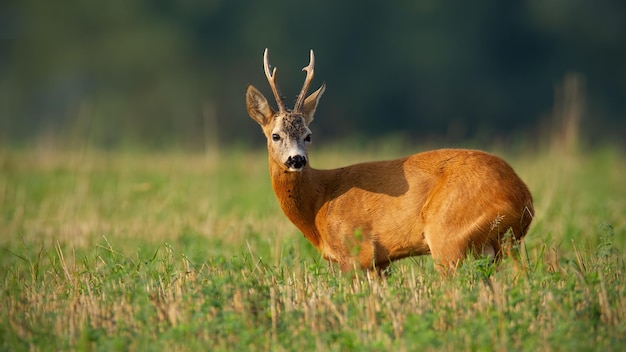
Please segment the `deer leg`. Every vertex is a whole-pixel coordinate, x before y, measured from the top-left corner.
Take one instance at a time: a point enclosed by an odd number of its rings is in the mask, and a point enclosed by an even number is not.
[[[443,275],[454,274],[455,271],[467,254],[469,243],[465,238],[469,238],[468,233],[463,233],[454,237],[446,235],[448,233],[445,229],[441,229],[434,231],[431,228],[430,231],[425,231],[425,237],[430,249],[430,251],[436,270]]]
[[[431,253],[436,270],[441,274],[445,276],[449,274],[453,274],[460,263],[465,256],[461,252],[454,248],[449,247],[456,247],[449,244],[447,245],[442,243],[441,245],[431,246]]]

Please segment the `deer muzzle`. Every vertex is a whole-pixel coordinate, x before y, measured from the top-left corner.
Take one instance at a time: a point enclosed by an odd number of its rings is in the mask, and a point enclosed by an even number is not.
[[[286,162],[285,161],[285,166],[291,171],[299,171],[306,165],[307,161],[305,156],[300,155],[296,155],[294,156],[289,156]]]

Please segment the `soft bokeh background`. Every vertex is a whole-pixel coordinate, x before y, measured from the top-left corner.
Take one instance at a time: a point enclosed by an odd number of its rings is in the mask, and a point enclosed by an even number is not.
[[[44,142],[64,146],[86,144],[104,148],[136,147],[145,148],[180,147],[194,149],[233,144],[256,145],[262,138],[258,128],[247,116],[243,95],[247,84],[253,84],[271,97],[262,69],[262,49],[269,47],[271,63],[279,68],[280,85],[289,102],[294,100],[304,76],[299,69],[308,63],[308,50],[314,48],[317,58],[315,88],[325,81],[328,86],[313,127],[316,139],[334,140],[349,137],[355,140],[393,136],[418,144],[424,141],[451,143],[467,142],[541,145],[546,132],[553,128],[559,98],[566,89],[569,76],[578,118],[586,144],[622,143],[626,129],[626,3],[618,1],[568,1],[562,0],[443,2],[437,1],[278,1],[207,0],[151,1],[4,0],[0,4],[0,144],[27,145]]]

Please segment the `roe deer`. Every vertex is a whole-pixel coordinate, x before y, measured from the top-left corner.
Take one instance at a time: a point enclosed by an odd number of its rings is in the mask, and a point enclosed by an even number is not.
[[[260,124],[267,139],[271,180],[274,191],[284,213],[327,260],[338,263],[343,272],[358,268],[381,272],[394,260],[410,256],[431,254],[437,269],[443,274],[454,271],[461,260],[472,250],[476,255],[484,254],[498,260],[509,245],[519,244],[526,233],[534,215],[531,194],[524,183],[507,163],[498,157],[482,151],[446,149],[425,152],[395,160],[362,163],[330,170],[318,170],[310,166],[307,149],[311,141],[310,124],[321,96],[325,90],[325,84],[305,99],[314,74],[314,52],[310,51],[310,64],[304,68],[306,78],[293,110],[286,108],[276,82],[276,68],[270,71],[267,48],[264,53],[264,71],[278,106],[278,111],[274,110],[260,91],[251,85],[247,86],[246,99],[247,109],[251,118]]]

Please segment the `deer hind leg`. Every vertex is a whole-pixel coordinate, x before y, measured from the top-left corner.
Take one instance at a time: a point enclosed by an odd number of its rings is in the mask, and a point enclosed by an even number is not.
[[[489,214],[481,217],[471,226],[451,226],[450,222],[431,224],[425,228],[425,237],[428,243],[434,261],[438,271],[452,274],[469,252],[476,257],[484,256],[492,258],[495,263],[499,262],[503,256],[512,256],[519,260],[519,248],[526,229],[517,225],[518,217],[510,215],[506,216]]]
[[[425,234],[426,239],[428,243],[435,267],[442,275],[453,274],[468,254],[472,254],[478,257],[482,255],[494,258],[494,261],[499,256],[500,248],[499,244],[489,241],[485,235],[481,233],[477,233],[475,229],[460,228],[454,229],[431,226]]]
[[[446,276],[455,272],[458,266],[465,257],[465,251],[459,243],[453,242],[448,239],[446,241],[446,236],[441,232],[436,235],[431,237],[438,237],[428,241],[435,268],[440,274]]]
[[[519,262],[521,259],[521,251],[522,238],[523,234],[517,233],[513,230],[513,227],[509,227],[507,231],[503,233],[499,234],[498,238],[500,249],[498,253],[498,260],[504,256],[508,257],[512,257],[515,261]]]

